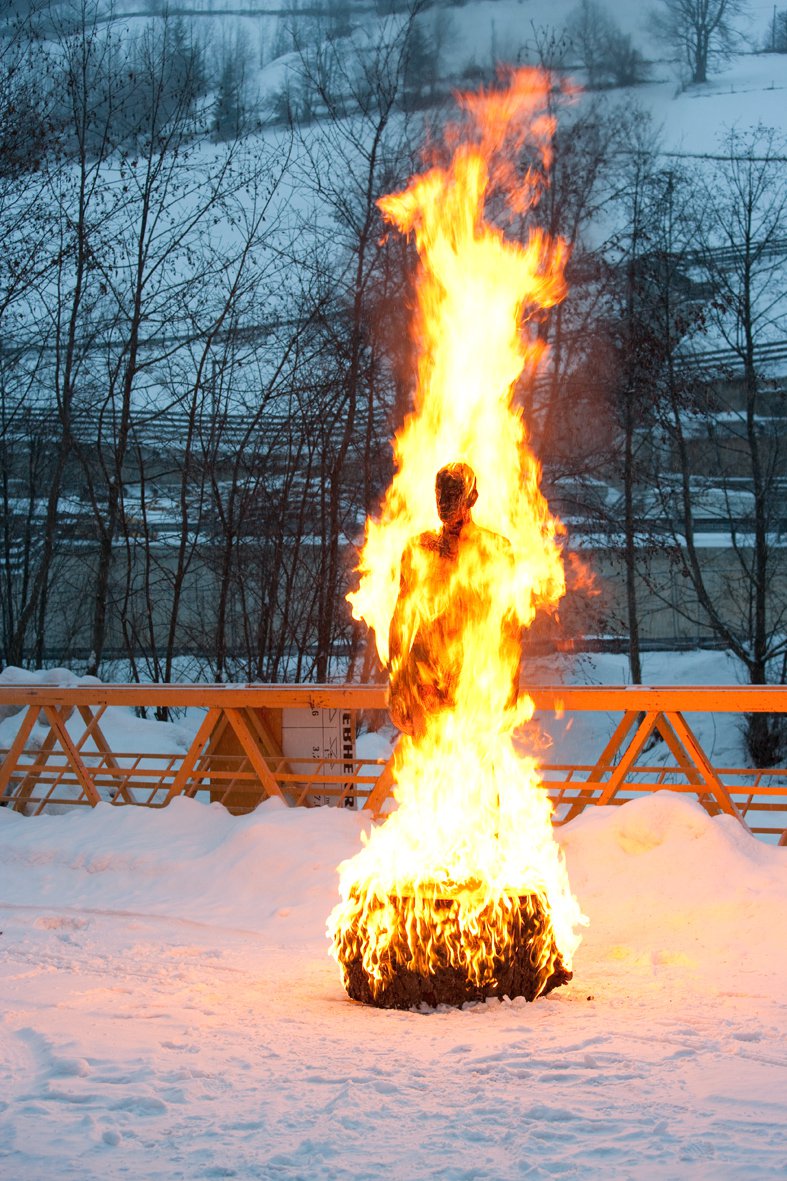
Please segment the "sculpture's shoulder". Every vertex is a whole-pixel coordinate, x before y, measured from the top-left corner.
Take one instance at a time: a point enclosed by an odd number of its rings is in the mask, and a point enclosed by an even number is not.
[[[500,557],[513,560],[514,552],[510,540],[503,535],[479,525],[472,521],[467,525],[467,540],[486,556],[490,557]]]
[[[407,542],[401,556],[400,567],[400,579],[403,587],[409,586],[419,575],[423,571],[425,564],[429,566],[435,558],[440,558],[440,539],[439,534],[427,531],[413,537]]]

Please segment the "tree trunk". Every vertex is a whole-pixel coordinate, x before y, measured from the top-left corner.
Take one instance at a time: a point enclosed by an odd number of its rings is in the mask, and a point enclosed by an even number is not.
[[[634,460],[634,428],[632,408],[632,392],[629,388],[625,393],[624,424],[624,523],[627,618],[629,634],[629,662],[632,683],[639,684],[642,680],[642,672],[636,580],[637,568],[636,526],[634,508],[635,465]]]

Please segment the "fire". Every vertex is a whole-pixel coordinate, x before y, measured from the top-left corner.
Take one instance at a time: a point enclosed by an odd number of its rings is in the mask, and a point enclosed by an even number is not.
[[[555,607],[565,590],[559,526],[540,490],[540,470],[513,394],[522,371],[537,364],[542,351],[527,321],[564,298],[567,246],[533,228],[524,246],[484,217],[488,206],[522,217],[539,200],[541,169],[516,170],[525,155],[548,164],[554,120],[546,114],[553,80],[541,71],[526,69],[512,75],[506,88],[459,97],[464,118],[445,135],[451,161],[415,177],[406,189],[378,201],[385,218],[401,232],[414,235],[420,263],[415,335],[419,356],[414,408],[394,442],[396,472],[377,521],[368,521],[358,589],[349,596],[355,617],[372,627],[381,660],[390,668],[392,714],[403,729],[395,764],[397,810],[373,832],[359,854],[340,866],[341,901],[329,918],[329,932],[349,993],[383,1003],[396,973],[423,981],[456,971],[467,980],[467,996],[498,991],[536,995],[568,978],[582,918],[551,828],[551,807],[533,759],[518,754],[513,731],[533,714],[532,699],[516,692],[521,632],[541,607]],[[504,963],[525,941],[529,988],[513,988]]]

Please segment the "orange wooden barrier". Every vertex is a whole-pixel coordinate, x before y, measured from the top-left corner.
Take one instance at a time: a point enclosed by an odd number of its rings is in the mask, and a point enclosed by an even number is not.
[[[115,805],[163,807],[177,794],[207,793],[235,813],[250,812],[261,800],[275,795],[293,806],[329,802],[382,812],[393,782],[392,761],[361,759],[344,753],[286,756],[282,744],[283,718],[299,710],[315,718],[323,710],[354,718],[358,711],[384,709],[386,688],[380,685],[101,685],[72,688],[36,684],[0,686],[0,706],[18,707],[19,726],[7,749],[0,749],[0,803],[31,815],[55,806],[94,806],[103,800]],[[755,832],[787,844],[787,769],[714,768],[686,718],[687,713],[738,714],[756,712],[787,713],[787,687],[635,687],[540,687],[529,690],[538,711],[599,712],[620,717],[604,747],[593,760],[581,765],[542,763],[543,785],[555,803],[555,822],[564,823],[590,804],[618,804],[645,792],[667,788],[693,794],[711,814],[727,813]],[[190,744],[168,751],[128,751],[112,745],[107,736],[108,709],[118,706],[152,709],[163,706],[202,711]],[[647,762],[653,743],[659,741],[663,760]]]

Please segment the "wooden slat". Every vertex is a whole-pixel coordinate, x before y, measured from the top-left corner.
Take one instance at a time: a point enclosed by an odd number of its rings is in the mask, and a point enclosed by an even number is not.
[[[280,740],[274,733],[268,717],[265,711],[259,708],[252,708],[245,711],[244,715],[257,739],[266,759],[266,766],[270,767],[268,759],[275,760],[277,771],[274,776],[281,789],[282,775],[301,781],[303,776],[295,777],[289,761],[284,757]],[[296,803],[301,804],[309,793],[309,786],[307,783],[305,791],[300,793]]]
[[[364,805],[364,810],[372,811],[375,815],[380,814],[382,805],[391,793],[394,783],[394,766],[395,750],[382,770]]]
[[[48,801],[78,804],[99,802],[98,788],[114,790],[117,802],[161,806],[183,791],[193,794],[203,782],[215,797],[231,803],[231,810],[248,810],[264,793],[307,802],[312,793],[341,796],[347,783],[356,799],[365,797],[365,808],[378,816],[393,783],[392,760],[377,777],[362,775],[360,759],[351,772],[338,772],[324,760],[295,759],[297,776],[283,757],[276,730],[282,709],[380,709],[385,704],[385,686],[99,685],[70,688],[38,685],[0,686],[0,700],[28,707],[19,729],[0,767],[0,792],[14,779],[23,779],[26,795],[42,809]],[[787,828],[766,825],[768,815],[787,814],[787,770],[714,769],[685,718],[686,711],[787,713],[787,687],[546,687],[529,690],[537,708],[622,714],[596,763],[562,769],[561,779],[549,780],[546,766],[544,787],[573,816],[589,803],[622,803],[624,796],[662,788],[673,773],[689,780],[675,789],[694,792],[707,809],[764,821],[752,831],[782,834]],[[112,751],[99,722],[108,705],[208,707],[199,732],[177,769],[173,771],[174,755],[145,754],[146,767],[139,766],[140,754]],[[638,763],[654,727],[666,741],[676,766],[647,767]],[[51,724],[45,742],[27,763],[20,761],[40,707]],[[69,739],[63,712],[76,705],[86,726],[76,742]],[[92,771],[81,753],[91,738],[95,741],[102,764]],[[62,799],[61,786],[75,781],[88,793],[77,800]],[[225,750],[216,737],[222,729],[230,740]],[[140,783],[140,799],[131,792],[131,781]],[[120,760],[133,760],[134,768],[121,766]],[[25,800],[5,800],[24,809]]]
[[[696,764],[678,736],[672,724],[672,720],[675,715],[663,715],[659,717],[658,730],[676,761],[679,768],[685,775],[688,783],[696,787],[699,800],[711,815],[718,813],[720,809],[713,795],[700,789],[708,785]]]
[[[599,805],[607,804],[613,799],[626,775],[634,765],[645,744],[654,730],[659,711],[648,711],[644,715],[635,732],[629,745],[611,774],[609,779],[604,785],[598,800]]]
[[[89,705],[79,704],[77,708],[85,724],[85,728],[76,745],[78,750],[82,750],[88,739],[92,738],[106,765],[118,771],[122,770],[110,747],[100,727],[100,720],[106,711],[107,705],[101,705],[94,714]],[[120,795],[129,804],[135,803],[134,799],[130,797],[127,785],[120,776],[112,803],[116,801]]]
[[[11,778],[17,767],[19,757],[23,750],[35,723],[39,710],[37,706],[29,706],[15,737],[0,767],[0,799],[4,799]]]
[[[623,744],[631,729],[635,727],[638,722],[639,714],[635,711],[627,711],[617,725],[588,777],[588,782],[601,782],[605,773],[611,770]]]
[[[387,687],[383,685],[353,685],[145,684],[107,684],[71,687],[39,684],[32,685],[0,685],[0,704],[108,705],[149,706],[264,708],[345,708],[355,710],[385,708]],[[787,713],[787,686],[581,686],[536,686],[527,689],[538,710],[628,712],[768,712]]]
[[[214,707],[208,710],[196,734],[166,795],[164,805],[168,804],[174,797],[182,792],[186,782],[192,773],[206,743],[210,737],[221,715],[220,708]]]
[[[611,769],[623,743],[629,732],[635,725],[639,715],[632,711],[624,714],[623,718],[619,721],[605,747],[586,779],[587,784],[601,784],[605,776]],[[575,818],[588,804],[592,803],[599,788],[593,787],[584,787],[577,794],[570,806],[563,823]]]
[[[742,817],[738,809],[732,801],[727,789],[720,780],[693,732],[679,711],[670,714],[670,721],[677,735],[690,757],[701,773],[708,789],[715,797],[722,811],[733,816],[745,825]]]
[[[275,796],[283,800],[284,796],[278,783],[270,770],[255,741],[244,711],[229,707],[224,710],[233,728],[259,779],[269,796]]]
[[[355,710],[385,707],[386,687],[379,685],[305,685],[179,684],[101,684],[94,686],[65,687],[57,685],[50,686],[38,683],[25,685],[0,685],[0,703],[75,705],[81,703],[93,705],[122,705],[136,707],[154,707],[165,706],[207,708],[212,706],[238,708],[302,708],[306,709],[343,708]]]
[[[55,753],[56,735],[50,726],[31,763],[26,766],[27,773],[24,778],[19,784],[14,796],[13,809],[18,812],[25,812],[29,802],[35,799],[34,794],[37,784],[48,768],[49,760]],[[59,783],[68,768],[67,760],[60,767],[55,783]]]
[[[63,750],[88,801],[94,805],[100,802],[100,796],[96,789],[91,776],[66,728],[66,718],[55,706],[45,705],[44,712]]]

